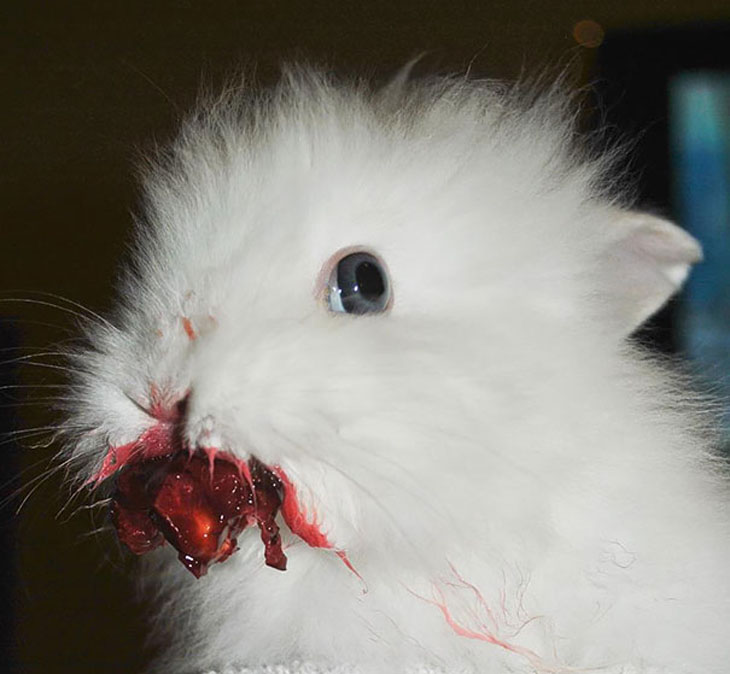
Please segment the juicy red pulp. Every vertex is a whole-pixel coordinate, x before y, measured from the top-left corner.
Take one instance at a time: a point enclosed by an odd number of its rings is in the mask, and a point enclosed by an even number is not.
[[[199,450],[192,453],[185,451],[131,462],[119,471],[112,501],[112,519],[121,541],[134,553],[143,554],[163,544],[166,539],[177,551],[180,561],[197,577],[205,574],[209,565],[227,559],[237,548],[237,536],[249,525],[259,525],[266,564],[281,570],[286,570],[286,559],[275,519],[281,504],[282,483],[267,467],[252,457],[247,464],[240,464],[222,455],[210,456]]]

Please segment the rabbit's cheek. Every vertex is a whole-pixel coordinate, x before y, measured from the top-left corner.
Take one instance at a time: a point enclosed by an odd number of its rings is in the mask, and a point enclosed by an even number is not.
[[[310,509],[300,501],[296,487],[281,467],[275,466],[273,471],[281,481],[283,488],[283,499],[281,511],[284,519],[291,531],[312,547],[320,547],[329,549],[334,547],[323,527],[319,515],[314,508]]]
[[[312,547],[333,550],[352,573],[362,580],[361,576],[350,561],[346,551],[335,544],[332,534],[326,530],[324,523],[316,508],[308,506],[300,499],[298,489],[281,466],[273,466],[271,470],[280,479],[283,495],[281,509],[282,516],[290,531]]]

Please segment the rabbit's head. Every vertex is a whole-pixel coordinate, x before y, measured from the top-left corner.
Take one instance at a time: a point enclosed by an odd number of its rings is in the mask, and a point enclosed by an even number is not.
[[[565,504],[576,483],[608,461],[599,433],[588,421],[617,406],[629,410],[615,383],[623,375],[625,337],[679,287],[700,249],[683,231],[654,216],[628,210],[609,160],[582,150],[560,93],[534,99],[488,83],[440,80],[396,83],[375,92],[307,72],[291,72],[277,88],[254,100],[249,96],[230,94],[188,122],[170,152],[162,153],[147,178],[137,246],[120,293],[120,309],[111,323],[91,334],[93,347],[79,357],[85,373],[75,384],[75,453],[82,479],[103,489],[140,465],[186,457],[205,457],[207,490],[233,484],[251,502],[271,497],[276,503],[263,515],[253,508],[227,533],[225,555],[217,538],[208,562],[227,558],[196,582],[177,563],[169,545],[151,555],[169,609],[183,615],[203,659],[272,661],[290,656],[356,658],[369,649],[369,629],[389,651],[440,650],[438,639],[418,641],[444,627],[444,609],[427,587],[446,570],[488,568],[481,581],[501,577],[506,559],[529,567],[553,546],[556,512],[573,508]],[[245,525],[278,521],[289,568],[284,574],[265,566],[255,527]],[[571,515],[588,535],[596,521],[584,511]],[[176,524],[152,518],[152,539]],[[223,486],[216,479],[216,465],[233,476]],[[183,607],[196,605],[193,631]]]

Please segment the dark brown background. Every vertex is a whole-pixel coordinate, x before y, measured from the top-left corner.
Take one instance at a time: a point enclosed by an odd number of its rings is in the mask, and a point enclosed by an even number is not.
[[[609,2],[587,1],[541,2],[537,0],[382,2],[211,1],[207,2],[5,2],[1,7],[2,130],[0,220],[0,298],[27,296],[33,289],[58,293],[102,312],[107,308],[120,257],[127,241],[135,199],[134,156],[155,140],[167,138],[195,98],[202,80],[214,87],[241,67],[256,64],[259,82],[271,81],[281,60],[303,57],[341,70],[388,74],[418,54],[425,53],[424,67],[441,71],[471,69],[477,74],[509,78],[549,63],[572,62],[581,82],[592,77],[593,51],[577,45],[571,31],[578,20],[591,17],[607,30],[730,19],[730,4],[723,0]],[[89,536],[90,514],[84,511],[66,521],[73,508],[56,517],[66,496],[57,496],[60,481],[53,477],[30,498],[14,521],[17,543],[2,552],[9,569],[16,565],[14,600],[0,610],[15,621],[15,631],[4,630],[3,638],[14,648],[19,672],[138,672],[146,660],[141,610],[132,602],[127,563],[99,537]],[[0,301],[0,316],[13,317],[27,347],[38,347],[65,338],[62,329],[35,325],[31,320],[69,327],[68,316],[48,308]],[[49,457],[54,449],[24,449],[19,457],[24,466]],[[29,407],[16,423],[23,427],[42,422]],[[12,514],[17,499],[3,510]],[[10,665],[0,663],[0,671],[10,671]],[[3,490],[9,495],[18,483]]]

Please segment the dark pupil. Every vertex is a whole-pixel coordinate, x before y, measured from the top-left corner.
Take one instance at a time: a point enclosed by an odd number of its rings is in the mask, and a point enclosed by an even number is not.
[[[385,285],[381,274],[378,268],[374,265],[368,262],[362,262],[357,266],[355,274],[359,291],[364,298],[371,301],[380,297],[385,291]]]
[[[375,313],[382,312],[387,304],[389,295],[387,281],[381,267],[372,255],[365,253],[355,253],[345,257],[338,263],[337,272],[337,285],[344,310],[348,313],[357,314]]]

